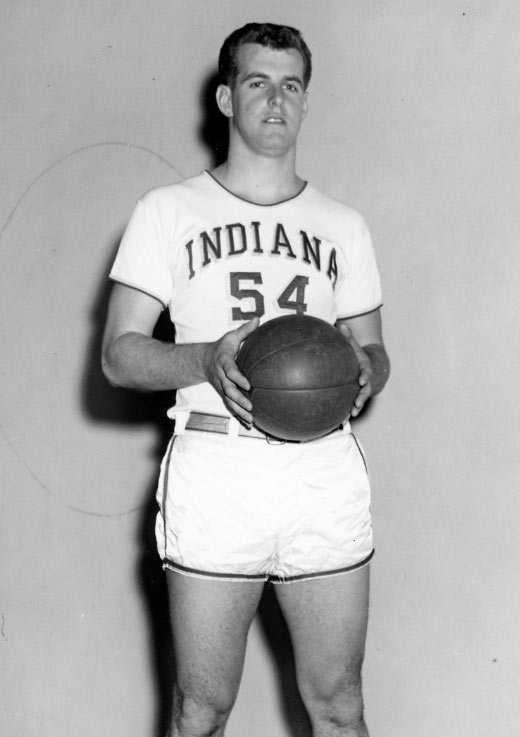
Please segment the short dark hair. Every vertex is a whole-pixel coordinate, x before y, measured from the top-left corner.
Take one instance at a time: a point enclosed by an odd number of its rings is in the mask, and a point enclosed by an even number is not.
[[[306,90],[310,80],[312,71],[311,53],[300,32],[296,29],[289,26],[266,23],[248,23],[230,34],[223,43],[219,56],[219,76],[221,83],[232,86],[236,79],[238,72],[237,56],[239,48],[245,43],[255,43],[276,50],[296,49],[301,55],[304,63],[304,76],[303,83]]]

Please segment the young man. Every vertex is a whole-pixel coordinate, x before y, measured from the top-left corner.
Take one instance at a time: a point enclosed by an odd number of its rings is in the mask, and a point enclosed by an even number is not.
[[[254,427],[247,380],[238,370],[234,359],[241,343],[262,321],[284,314],[311,314],[331,322],[353,342],[361,364],[360,390],[352,416],[357,415],[368,397],[382,390],[390,369],[382,340],[380,283],[368,231],[359,213],[319,193],[295,174],[296,139],[307,110],[312,58],[298,30],[270,24],[249,24],[231,34],[222,47],[219,62],[221,81],[217,94],[218,107],[229,120],[230,143],[227,161],[215,170],[147,193],[139,202],[124,237],[111,276],[115,281],[104,338],[103,366],[111,383],[142,390],[177,390],[174,435],[162,464],[158,496],[157,542],[167,576],[176,665],[176,681],[170,737],[222,736],[239,687],[248,632],[266,580],[275,581],[278,599],[292,636],[299,687],[311,720],[314,737],[367,737],[360,686],[368,610],[368,563],[373,553],[366,466],[348,421],[328,436],[307,443],[275,442]],[[151,336],[160,313],[167,306],[177,334],[174,344],[158,342]]]

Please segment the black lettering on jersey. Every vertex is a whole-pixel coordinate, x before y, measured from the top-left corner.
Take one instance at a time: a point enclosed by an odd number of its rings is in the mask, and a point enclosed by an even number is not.
[[[297,258],[293,251],[287,235],[284,228],[282,224],[278,223],[276,227],[275,240],[273,248],[271,252],[273,254],[280,255],[280,247],[286,248],[287,250],[286,256],[290,258]]]
[[[247,250],[247,241],[246,230],[243,224],[239,223],[232,224],[226,225],[226,229],[228,233],[228,238],[229,246],[228,255],[237,255],[243,253]],[[240,235],[241,243],[241,247],[237,248],[235,243],[234,230],[238,229]]]
[[[337,280],[338,275],[338,271],[336,257],[336,250],[337,249],[333,248],[330,253],[329,259],[329,263],[327,271],[327,275],[332,282],[334,287]]]
[[[216,226],[213,230],[215,237],[215,243],[210,237],[207,232],[203,231],[200,235],[202,243],[204,258],[203,256],[202,266],[205,266],[209,264],[211,260],[209,254],[210,249],[218,260],[220,259],[222,254],[221,247],[221,228]]]
[[[263,253],[263,249],[261,248],[260,235],[259,231],[260,223],[259,221],[252,221],[251,224],[253,231],[254,238],[255,244],[254,253]]]
[[[300,242],[296,243],[296,235],[292,244],[283,224],[279,223],[273,226],[274,230],[268,230],[266,225],[262,226],[261,221],[253,221],[247,225],[238,222],[222,225],[200,232],[199,237],[188,241],[185,245],[187,256],[188,279],[193,279],[200,270],[223,259],[243,254],[247,252],[258,254],[266,253],[263,246],[272,245],[269,254],[273,257],[279,256],[291,259],[298,259],[303,263],[313,266],[318,272],[322,272],[322,261],[327,263],[326,274],[335,287],[338,276],[337,256],[335,248],[330,244],[324,245],[321,239],[303,230],[299,230]]]
[[[190,240],[189,242],[185,244],[188,252],[188,259],[189,275],[189,279],[191,279],[195,276],[195,272],[193,266],[193,255],[192,250],[193,240]]]
[[[315,248],[312,247],[309,237],[305,231],[301,230],[303,250],[303,261],[307,263],[311,263],[310,254],[318,271],[321,271],[321,257],[320,250],[321,240],[313,236],[313,239]]]

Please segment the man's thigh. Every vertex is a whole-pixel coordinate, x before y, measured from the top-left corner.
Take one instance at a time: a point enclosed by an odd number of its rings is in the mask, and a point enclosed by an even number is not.
[[[176,684],[182,696],[222,711],[231,707],[238,690],[243,667],[248,631],[257,610],[264,582],[234,582],[203,579],[183,575],[173,571],[166,571],[176,670]]]
[[[369,587],[369,565],[349,573],[294,583],[277,585],[275,589],[280,605],[287,622],[293,644],[298,681],[303,697],[326,699],[339,688],[358,685],[364,654],[368,615]]]

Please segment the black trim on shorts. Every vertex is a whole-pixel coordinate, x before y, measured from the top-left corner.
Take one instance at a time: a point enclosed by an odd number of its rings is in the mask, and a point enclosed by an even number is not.
[[[184,566],[177,563],[167,558],[163,562],[163,568],[202,578],[217,580],[250,581],[263,581],[275,584],[282,584],[328,577],[353,571],[363,567],[368,564],[375,554],[374,548],[367,557],[356,564],[338,569],[334,569],[320,572],[309,573],[286,577],[267,574],[243,574],[227,573],[204,571]]]
[[[171,456],[176,439],[176,435],[173,435],[170,440],[165,459],[165,466],[162,491],[161,497],[162,501],[160,510],[163,522],[163,540],[164,550],[167,551],[166,511],[166,500],[168,492],[168,485],[170,469],[170,462]]]
[[[367,557],[358,563],[347,567],[320,572],[296,575],[298,576],[285,577],[269,576],[268,580],[275,584],[291,583],[303,580],[310,580],[318,578],[332,577],[332,576],[353,571],[363,567],[370,562],[376,552],[374,548]]]
[[[184,566],[175,562],[168,558],[163,559],[163,568],[167,568],[178,572],[209,579],[253,581],[264,581],[268,580],[268,575],[264,574],[241,574],[214,572],[200,570]]]
[[[367,461],[363,450],[359,442],[353,432],[351,435],[354,441],[362,459],[365,469],[367,476],[369,476],[369,471]]]

